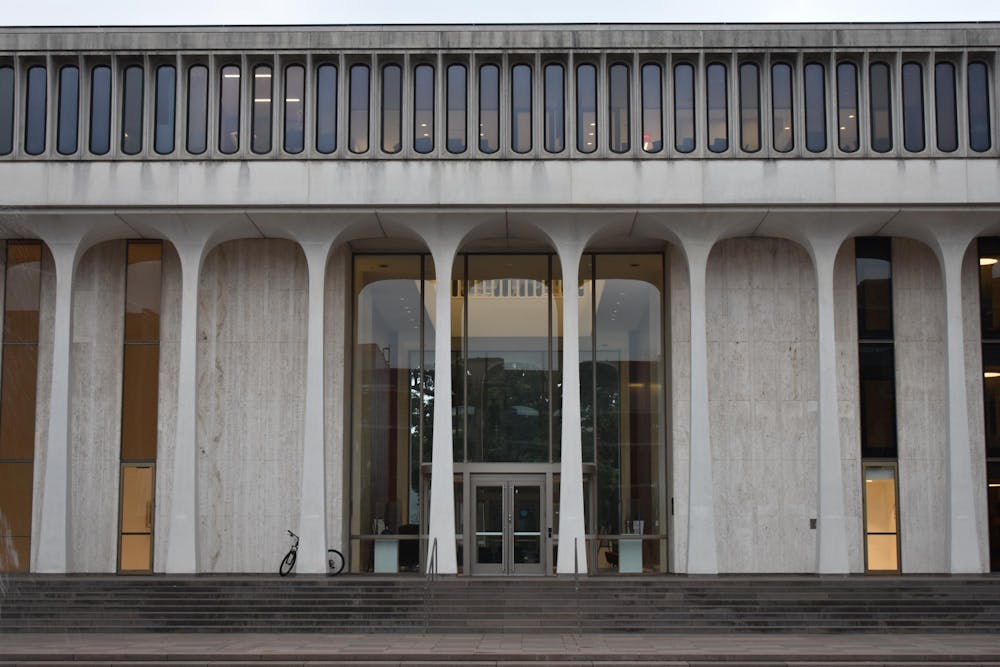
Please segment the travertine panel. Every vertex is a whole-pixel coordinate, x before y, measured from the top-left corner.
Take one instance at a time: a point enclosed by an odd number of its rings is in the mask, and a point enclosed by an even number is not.
[[[675,246],[670,246],[667,255],[669,283],[668,319],[670,352],[671,434],[669,442],[668,469],[671,484],[669,492],[672,500],[673,514],[671,518],[670,548],[672,571],[687,572],[687,543],[690,435],[690,304],[689,279],[686,261],[681,251]]]
[[[324,396],[327,533],[330,546],[339,549],[346,557],[349,553],[347,527],[344,520],[349,485],[346,462],[350,452],[345,450],[345,443],[351,442],[347,436],[348,421],[346,417],[351,391],[348,381],[348,347],[351,343],[351,316],[353,305],[351,290],[351,255],[349,246],[342,246],[333,252],[328,263],[325,284],[325,344],[324,355],[325,373]]]
[[[806,572],[815,570],[815,531],[810,530],[809,519],[816,516],[817,383],[816,280],[811,261],[803,249],[790,242],[776,239],[748,238],[720,242],[709,257],[707,289],[710,433],[712,448],[719,572]]]
[[[113,241],[96,246],[85,253],[78,264],[73,293],[73,337],[71,351],[70,489],[69,500],[70,507],[68,568],[70,572],[114,572],[117,565],[117,532],[124,321],[125,241]]]
[[[945,335],[943,282],[937,258],[926,245],[904,238],[893,238],[892,243],[893,304],[896,380],[897,433],[899,478],[899,509],[901,567],[904,572],[945,572],[948,568],[946,532],[947,518],[947,404]]]
[[[42,482],[44,476],[49,424],[49,410],[51,394],[53,353],[53,344],[56,289],[54,261],[47,247],[43,244],[39,309],[39,333],[37,386],[36,390],[35,441],[33,477],[33,484],[31,558],[31,571],[35,570],[38,557],[42,495]]]
[[[179,255],[170,243],[164,242],[161,269],[161,304],[157,460],[155,489],[154,548],[153,571],[164,572],[166,561],[167,545],[169,537],[167,529],[171,509],[173,464],[176,445],[179,357],[179,332],[181,316],[181,273]]]
[[[299,247],[281,239],[229,241],[212,251],[206,259],[200,277],[199,297],[198,396],[198,569],[204,572],[274,572],[288,547],[287,529],[298,527],[305,387],[307,275],[304,257]]]

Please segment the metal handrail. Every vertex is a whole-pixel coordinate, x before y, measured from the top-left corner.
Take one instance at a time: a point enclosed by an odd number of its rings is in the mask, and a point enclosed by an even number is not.
[[[429,624],[431,589],[431,582],[436,580],[437,574],[437,552],[438,542],[436,537],[433,539],[428,564],[425,585],[424,608],[424,633],[427,633]]]

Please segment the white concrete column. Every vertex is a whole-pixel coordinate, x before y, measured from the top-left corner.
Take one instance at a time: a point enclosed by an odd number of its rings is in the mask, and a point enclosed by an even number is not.
[[[714,508],[714,489],[709,422],[709,414],[706,300],[706,280],[707,264],[712,244],[690,242],[682,246],[688,262],[690,291],[690,354],[690,421],[689,496],[687,574],[714,574],[718,573]]]
[[[437,545],[436,561],[438,574],[457,574],[453,465],[451,378],[451,292],[452,270],[457,248],[442,243],[431,250],[434,263],[436,282],[435,315],[435,378],[433,428],[431,489],[429,513],[430,520],[426,564],[430,569],[432,552],[436,539]]]
[[[954,573],[978,573],[987,571],[987,565],[982,559],[975,516],[974,493],[965,364],[965,346],[963,324],[961,267],[969,240],[963,238],[961,242],[939,245],[939,253],[944,281],[946,313],[948,428],[948,518],[949,572]],[[978,456],[984,456],[980,448]]]
[[[70,352],[72,333],[72,289],[79,244],[75,242],[65,244],[53,243],[48,245],[54,261],[55,275],[55,305],[54,309],[52,367],[49,407],[48,437],[45,446],[45,462],[41,490],[41,506],[39,514],[39,541],[36,547],[35,571],[41,573],[66,573],[68,561],[69,470],[68,472],[70,405]]]
[[[818,472],[817,572],[823,574],[846,573],[850,570],[846,537],[843,471],[839,423],[839,406],[837,384],[836,341],[834,315],[834,264],[841,242],[833,241],[811,245],[816,272],[818,313],[819,434],[817,468]]]
[[[297,571],[304,574],[326,573],[326,551],[327,547],[326,526],[325,471],[324,388],[323,370],[324,366],[325,276],[330,243],[302,243],[302,248],[306,258],[309,275],[306,379],[306,387],[300,499],[300,514],[298,532],[301,541],[298,554]]]
[[[196,468],[197,448],[196,444],[197,430],[197,324],[199,275],[205,247],[204,243],[175,244],[180,260],[181,284],[181,316],[179,338],[177,421],[175,453],[173,463],[170,515],[167,530],[167,555],[164,571],[169,574],[192,574],[197,572],[197,485]]]
[[[579,308],[578,290],[579,268],[583,247],[579,245],[558,244],[557,248],[562,269],[563,303],[562,413],[559,518],[559,545],[557,565],[557,574],[571,574],[575,572],[587,572],[582,471],[582,446],[580,397]]]

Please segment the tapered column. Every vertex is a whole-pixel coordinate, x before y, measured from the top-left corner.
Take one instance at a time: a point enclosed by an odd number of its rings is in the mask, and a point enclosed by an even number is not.
[[[428,568],[432,568],[432,557],[436,558],[436,571],[442,574],[457,574],[453,465],[451,379],[451,277],[456,248],[449,247],[432,250],[436,278],[435,313],[434,323],[435,329],[434,398],[431,491],[429,512],[430,520],[426,562]],[[437,547],[436,556],[432,554],[436,540]]]
[[[300,497],[300,515],[298,533],[301,539],[298,555],[297,572],[317,574],[326,572],[326,532],[325,467],[324,394],[323,372],[324,366],[324,339],[325,271],[330,244],[326,243],[302,244],[309,273],[305,414]]]
[[[690,292],[690,368],[690,418],[689,495],[687,570],[688,574],[714,574],[718,572],[714,515],[714,491],[710,437],[709,433],[707,332],[706,319],[706,273],[711,244],[690,243],[683,247],[688,261]]]
[[[812,249],[817,278],[819,398],[818,488],[817,569],[819,573],[847,573],[849,569],[845,522],[845,505],[838,403],[833,279],[835,261],[840,242],[814,244]]]
[[[55,267],[55,302],[53,326],[52,369],[49,402],[48,436],[45,445],[45,462],[41,490],[41,508],[39,514],[39,542],[35,551],[37,555],[35,571],[41,573],[66,573],[68,561],[68,474],[70,402],[70,348],[72,333],[72,290],[78,244],[49,244]]]
[[[580,363],[579,342],[579,303],[577,286],[582,247],[565,247],[558,250],[562,269],[563,299],[563,348],[562,371],[563,375],[559,515],[559,545],[557,567],[557,574],[571,574],[575,572],[587,572],[582,472],[582,446],[579,367]]]
[[[168,573],[195,573],[197,569],[197,486],[196,470],[197,406],[196,400],[197,380],[196,368],[197,338],[198,283],[204,245],[200,244],[177,244],[177,249],[180,261],[181,283],[181,317],[179,337],[178,387],[176,438],[173,464],[166,564],[164,569]]]
[[[964,323],[962,308],[961,272],[967,241],[941,247],[940,252],[945,291],[946,317],[948,427],[948,500],[949,570],[953,573],[977,573],[986,571],[986,565],[983,561],[975,518],[975,513],[967,389],[966,385]]]

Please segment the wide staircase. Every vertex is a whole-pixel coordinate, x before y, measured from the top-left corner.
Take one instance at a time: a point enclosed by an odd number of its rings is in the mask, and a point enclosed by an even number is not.
[[[0,632],[91,633],[153,632],[446,633],[724,633],[743,632],[794,633],[1000,633],[1000,576],[931,576],[881,577],[763,576],[582,578],[578,581],[551,578],[517,579],[442,578],[431,582],[419,577],[380,578],[344,575],[339,577],[213,576],[152,576],[148,577],[9,575],[0,580]]]

